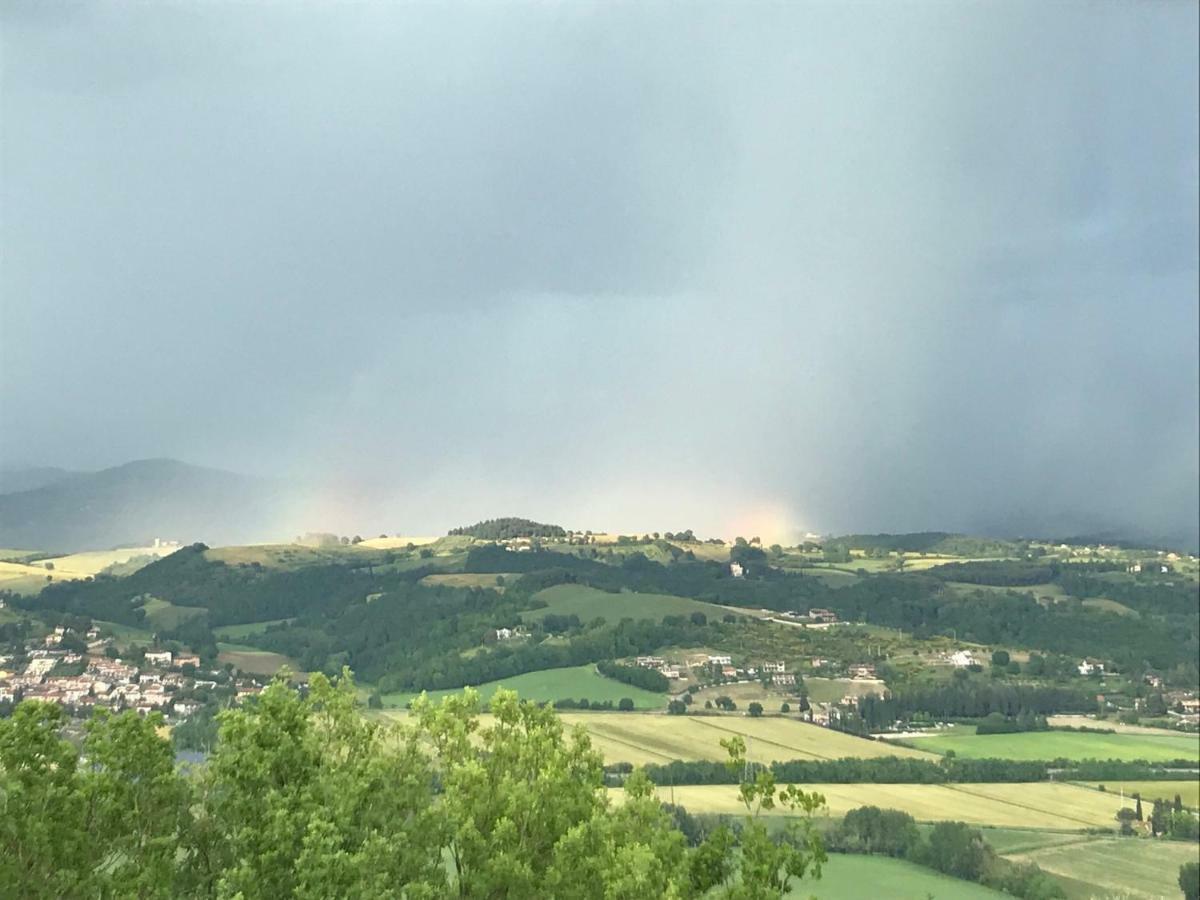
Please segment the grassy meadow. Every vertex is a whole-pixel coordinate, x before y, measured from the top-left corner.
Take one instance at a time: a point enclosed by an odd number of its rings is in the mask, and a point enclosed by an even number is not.
[[[549,701],[586,698],[590,701],[612,700],[614,704],[623,698],[631,698],[638,709],[663,709],[666,704],[666,696],[622,683],[599,674],[593,665],[587,664],[583,666],[541,670],[475,686],[484,702],[499,688],[514,690],[523,698],[538,701]],[[382,695],[385,707],[402,708],[417,695],[413,693],[398,692]],[[457,693],[459,689],[426,692],[434,699]]]
[[[1194,809],[1200,806],[1200,779],[1167,781],[1122,781],[1081,783],[1090,788],[1099,790],[1102,785],[1106,793],[1119,795],[1123,793],[1127,800],[1134,794],[1140,794],[1144,803],[1151,803],[1157,799],[1172,801],[1178,793],[1183,804]]]
[[[444,573],[427,575],[420,580],[422,585],[473,588],[489,588],[503,592],[505,583],[510,583],[519,578],[519,574]]]
[[[1091,733],[1049,731],[991,735],[979,735],[962,730],[906,740],[910,746],[939,753],[953,751],[957,756],[971,758],[1004,758],[1016,760],[1089,759],[1109,759],[1163,761],[1178,759],[1200,760],[1200,735],[1101,734]]]
[[[600,617],[612,622],[625,618],[659,620],[666,615],[689,615],[695,611],[719,619],[728,611],[722,607],[691,599],[666,595],[629,592],[611,593],[578,584],[561,584],[540,591],[533,595],[534,599],[546,602],[548,607],[523,613],[523,619],[536,622],[548,614],[568,615],[575,614],[584,622]]]
[[[94,624],[100,629],[111,633],[119,649],[124,649],[132,643],[149,644],[153,641],[153,633],[145,629],[97,619]]]
[[[875,900],[923,900],[929,896],[940,900],[999,900],[1007,895],[979,885],[951,877],[904,860],[875,856],[830,854],[819,880],[809,877],[793,883],[788,896],[797,898],[814,897],[818,900],[859,900],[868,896]]]
[[[273,675],[285,666],[298,675],[299,670],[294,660],[280,654],[234,643],[218,642],[218,663],[229,662],[242,671],[258,674]]]
[[[154,631],[164,631],[173,629],[192,618],[205,614],[205,610],[199,607],[177,606],[167,601],[157,598],[150,598],[142,607],[146,613],[145,624],[148,629]]]
[[[1177,879],[1180,865],[1197,860],[1197,848],[1194,843],[1144,839],[1089,836],[1074,842],[1065,842],[1026,851],[1004,853],[1013,862],[1034,863],[1060,880],[1071,900],[1086,900],[1090,898],[1176,898],[1180,896]]]
[[[219,626],[213,629],[214,635],[219,639],[225,641],[236,642],[247,637],[265,632],[270,626],[292,621],[288,618],[283,618],[242,624]]]
[[[161,557],[173,551],[167,548],[149,546],[125,548],[101,551],[87,551],[56,557],[44,558],[36,551],[0,550],[0,590],[8,590],[21,594],[35,594],[47,584],[47,576],[52,576],[54,580],[76,580],[96,575],[110,566],[125,564],[140,557]],[[54,567],[48,570],[47,563]]]
[[[884,681],[841,678],[836,679],[815,677],[805,677],[804,681],[810,700],[814,702],[839,702],[846,696],[864,696],[870,693],[882,694],[886,688]]]

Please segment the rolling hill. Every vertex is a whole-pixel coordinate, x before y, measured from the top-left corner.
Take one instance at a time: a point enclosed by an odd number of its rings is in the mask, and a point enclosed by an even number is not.
[[[1,465],[0,470],[0,494],[34,490],[65,479],[75,473],[58,467],[36,466],[23,466]]]
[[[65,473],[31,489],[0,494],[0,546],[36,549],[59,552],[145,544],[157,537],[184,542],[243,543],[273,536],[282,512],[284,493],[282,484],[215,469],[204,468],[169,459],[152,459],[133,462],[96,472]]]

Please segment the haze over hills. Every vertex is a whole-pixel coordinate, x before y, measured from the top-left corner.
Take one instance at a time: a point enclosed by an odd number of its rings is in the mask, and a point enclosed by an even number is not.
[[[142,545],[156,538],[185,542],[201,541],[213,545],[290,540],[294,535],[314,530],[369,534],[396,529],[391,516],[369,501],[361,508],[349,494],[332,506],[328,503],[330,492],[317,485],[254,476],[167,459],[143,459],[93,472],[78,472],[56,467],[7,467],[0,470],[0,547],[62,552]],[[1133,529],[1112,529],[1067,543],[1093,543],[1195,550],[1195,534],[1152,535]],[[1018,537],[1050,538],[1055,535],[1008,528],[975,533],[1002,540]],[[953,536],[945,532],[924,532],[916,536],[942,540]],[[798,535],[771,537],[768,542],[806,538]],[[634,530],[638,533],[651,531],[649,526]]]
[[[63,468],[48,466],[27,466],[5,465],[0,467],[0,494],[6,494],[33,490],[62,480],[76,473]]]
[[[95,472],[70,473],[63,470],[8,470],[4,484],[40,483],[37,487],[0,494],[0,546],[67,552],[145,543],[156,537],[185,541],[202,539],[218,543],[248,542],[273,537],[282,517],[286,494],[283,483],[165,459],[146,459]]]

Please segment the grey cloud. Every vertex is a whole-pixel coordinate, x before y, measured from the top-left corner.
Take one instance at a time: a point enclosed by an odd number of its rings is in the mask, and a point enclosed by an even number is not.
[[[3,15],[3,235],[0,456],[81,468],[159,454],[257,472],[285,471],[322,488],[310,514],[345,518],[328,527],[431,530],[488,514],[537,514],[585,527],[734,529],[1118,529],[1196,538],[1200,433],[1197,358],[1197,8],[1192,4],[702,4],[584,5],[180,4],[6,5]]]

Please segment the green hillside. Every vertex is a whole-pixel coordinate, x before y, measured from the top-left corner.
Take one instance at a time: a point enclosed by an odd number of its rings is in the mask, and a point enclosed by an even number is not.
[[[583,623],[599,617],[613,623],[624,618],[659,620],[668,615],[690,615],[697,612],[718,618],[730,611],[713,604],[672,595],[631,592],[612,593],[579,584],[562,584],[534,593],[533,600],[547,603],[547,608],[534,610],[523,614],[525,621],[538,621],[548,614],[577,615]]]

